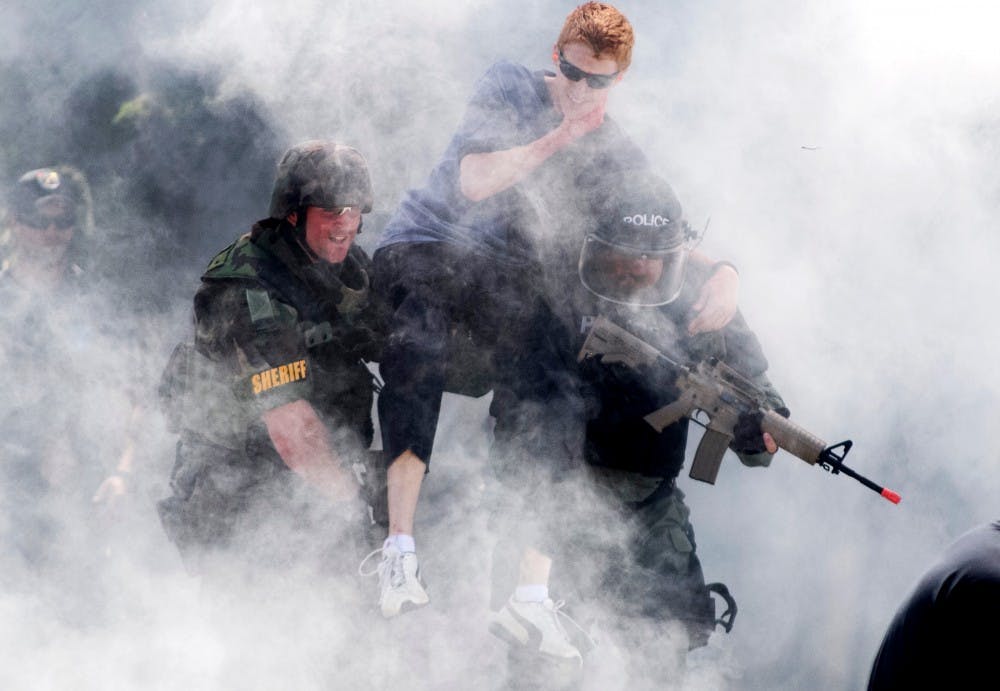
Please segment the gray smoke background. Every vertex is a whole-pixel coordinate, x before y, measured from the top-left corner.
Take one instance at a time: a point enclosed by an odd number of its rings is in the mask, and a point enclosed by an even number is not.
[[[983,2],[767,1],[619,2],[637,31],[633,65],[608,107],[675,188],[693,225],[711,224],[702,249],[740,267],[742,309],[766,348],[774,380],[799,423],[830,442],[854,439],[849,466],[903,494],[895,507],[848,478],[833,477],[781,452],[768,470],[746,469],[729,455],[714,488],[682,478],[707,579],[726,581],[740,605],[735,630],[694,655],[686,689],[861,689],[888,619],[944,545],[974,525],[997,518],[1000,369],[996,363],[995,270],[1000,212],[1000,57],[993,38],[1000,10]],[[388,624],[337,600],[346,593],[305,591],[282,600],[249,590],[212,598],[187,576],[156,521],[153,502],[166,495],[173,442],[155,411],[155,382],[171,348],[182,337],[197,277],[209,258],[265,213],[274,161],[283,148],[298,140],[326,135],[353,144],[369,157],[378,199],[359,240],[369,250],[405,189],[422,183],[460,118],[475,78],[498,58],[550,68],[550,49],[571,3],[481,0],[461,2],[289,2],[69,0],[29,3],[16,0],[5,5],[0,34],[0,179],[5,189],[24,170],[63,161],[83,169],[93,186],[96,228],[91,258],[106,290],[101,308],[51,316],[87,369],[82,385],[50,382],[97,438],[94,454],[110,469],[130,438],[136,447],[136,477],[126,502],[102,524],[102,545],[75,542],[68,502],[45,507],[66,524],[58,551],[88,553],[87,569],[56,570],[38,581],[18,582],[0,594],[0,686],[7,688],[476,688],[496,685],[505,651],[486,631],[490,537],[479,505],[490,430],[485,401],[448,396],[418,517],[417,538],[433,606]],[[591,672],[593,689],[623,685],[612,656]]]

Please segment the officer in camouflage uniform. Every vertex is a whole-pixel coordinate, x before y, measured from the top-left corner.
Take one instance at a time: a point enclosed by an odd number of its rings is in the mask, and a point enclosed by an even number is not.
[[[666,371],[634,371],[622,364],[604,364],[594,357],[577,364],[576,357],[596,316],[603,316],[683,362],[718,357],[767,392],[770,406],[787,415],[784,403],[766,377],[767,362],[758,341],[740,314],[720,330],[690,335],[687,328],[691,307],[711,270],[686,262],[695,241],[670,186],[650,173],[638,172],[616,181],[606,199],[595,204],[595,227],[583,243],[578,266],[551,274],[550,295],[569,294],[565,300],[551,299],[552,314],[535,325],[545,335],[519,366],[531,375],[509,378],[507,387],[496,389],[491,411],[497,419],[493,460],[507,500],[497,517],[518,516],[498,532],[515,538],[499,547],[495,556],[492,631],[523,651],[532,649],[554,660],[581,659],[550,632],[532,629],[522,611],[533,598],[548,597],[548,569],[559,595],[599,616],[612,611],[630,622],[621,628],[637,634],[623,646],[638,665],[638,678],[655,679],[654,666],[671,662],[663,631],[670,629],[680,654],[705,644],[716,622],[715,607],[698,558],[688,508],[675,481],[684,463],[688,426],[686,418],[657,433],[642,417],[676,399],[673,375]],[[732,446],[746,466],[767,466],[776,447],[754,419],[742,421]],[[570,625],[565,633],[584,649],[590,644]],[[538,459],[563,457],[562,467],[539,464]],[[724,586],[711,587],[733,605]],[[518,548],[533,543],[520,560]],[[555,390],[575,393],[551,398]],[[542,606],[558,609],[550,598]]]
[[[372,439],[373,377],[365,363],[377,358],[381,341],[380,313],[370,290],[371,261],[353,241],[374,201],[366,161],[356,149],[328,141],[309,141],[288,149],[279,164],[268,216],[210,261],[194,300],[195,339],[177,347],[160,385],[171,424],[181,433],[171,483],[174,495],[159,504],[162,523],[190,568],[203,571],[212,564],[211,555],[244,556],[254,569],[294,563],[341,569],[356,563],[355,542],[368,522],[368,512],[360,497],[359,471]]]

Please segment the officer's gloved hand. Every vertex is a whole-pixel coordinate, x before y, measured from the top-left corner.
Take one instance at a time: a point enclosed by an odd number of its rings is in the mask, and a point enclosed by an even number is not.
[[[738,454],[752,455],[770,452],[765,442],[764,433],[761,427],[763,416],[762,411],[742,412],[733,428],[733,440],[731,446]],[[787,419],[791,413],[785,406],[774,410]]]

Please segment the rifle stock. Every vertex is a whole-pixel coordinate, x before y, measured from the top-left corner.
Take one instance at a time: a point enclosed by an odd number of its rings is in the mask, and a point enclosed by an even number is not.
[[[665,357],[660,351],[600,315],[595,321],[578,355],[578,361],[582,361],[586,358],[599,355],[606,364],[623,363],[634,369],[642,365],[650,365]]]

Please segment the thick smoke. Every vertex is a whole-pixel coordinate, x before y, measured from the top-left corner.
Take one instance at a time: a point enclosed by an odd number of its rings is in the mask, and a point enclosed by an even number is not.
[[[55,506],[57,556],[82,567],[47,569],[37,581],[6,578],[0,600],[0,684],[7,688],[383,688],[467,688],[491,685],[503,669],[505,649],[485,631],[491,537],[482,505],[490,429],[486,399],[447,398],[417,520],[419,545],[433,605],[396,621],[383,622],[350,592],[261,593],[248,584],[223,595],[198,590],[159,528],[152,503],[165,495],[173,444],[155,410],[155,381],[171,347],[182,337],[198,274],[211,256],[264,214],[275,159],[282,148],[302,138],[332,136],[356,146],[370,159],[377,206],[359,240],[369,250],[405,189],[422,183],[458,121],[475,78],[499,57],[550,68],[550,47],[571,4],[525,2],[403,3],[373,1],[126,3],[65,1],[7,7],[0,33],[0,179],[5,189],[24,170],[61,161],[82,169],[93,186],[96,239],[88,260],[103,290],[87,310],[64,314],[52,303],[52,332],[86,366],[74,386],[50,382],[62,409],[75,412],[93,453],[110,469],[132,439],[137,474],[127,502],[90,532],[104,536],[99,547],[83,541],[85,524],[68,500]],[[768,470],[746,469],[728,456],[714,488],[681,477],[707,578],[727,582],[740,606],[735,628],[692,657],[688,688],[860,688],[893,610],[943,546],[972,525],[996,518],[999,373],[991,347],[1000,337],[993,315],[993,262],[1000,252],[993,228],[1000,212],[1000,121],[994,92],[1000,65],[990,30],[1000,17],[982,3],[862,2],[621,2],[638,34],[633,66],[611,97],[609,109],[672,184],[694,226],[711,219],[703,250],[740,266],[741,306],[768,353],[771,375],[799,423],[831,442],[854,439],[848,465],[904,495],[896,507],[844,476],[831,476],[781,452]],[[594,689],[624,686],[618,654],[610,646],[589,680]],[[56,439],[63,431],[39,421],[38,434]]]

